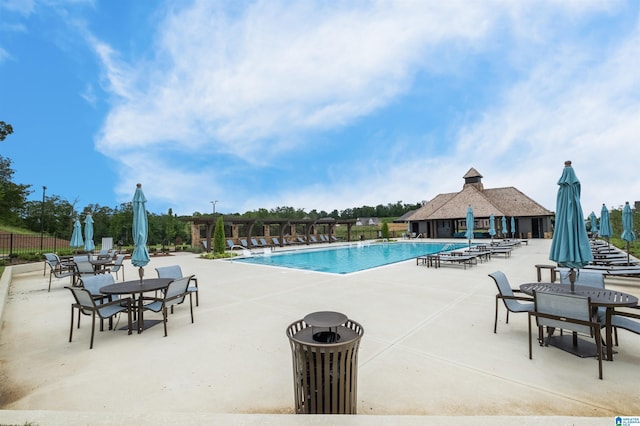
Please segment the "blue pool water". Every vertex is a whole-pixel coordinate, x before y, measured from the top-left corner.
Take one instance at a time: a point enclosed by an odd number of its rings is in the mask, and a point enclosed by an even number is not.
[[[314,271],[338,274],[345,274],[377,267],[447,250],[452,250],[468,246],[464,243],[428,243],[394,242],[392,243],[377,243],[360,245],[356,244],[334,248],[317,249],[260,255],[239,259],[234,259],[233,261]]]

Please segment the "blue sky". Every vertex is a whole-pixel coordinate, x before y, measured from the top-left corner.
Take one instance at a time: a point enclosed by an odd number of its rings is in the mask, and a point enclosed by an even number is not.
[[[13,159],[14,182],[34,185],[32,199],[42,199],[42,186],[82,208],[90,203],[113,207],[131,200],[137,182],[142,182],[150,212],[210,213],[214,199],[217,212],[228,213],[284,206],[320,211],[398,202],[414,203],[463,188],[463,175],[473,166],[484,176],[485,188],[514,186],[552,211],[564,160],[571,160],[582,185],[582,203],[586,216],[604,203],[613,208],[640,199],[640,181],[637,177],[640,143],[640,2],[634,1],[312,1],[166,1],[0,0],[0,120],[13,124],[15,133],[0,144],[0,155]]]

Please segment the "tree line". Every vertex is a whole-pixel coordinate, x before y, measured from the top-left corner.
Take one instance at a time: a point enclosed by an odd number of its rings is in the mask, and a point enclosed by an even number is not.
[[[131,201],[112,208],[91,203],[78,211],[75,200],[73,203],[55,194],[45,196],[43,200],[29,201],[28,197],[33,193],[32,185],[15,183],[13,178],[14,172],[11,159],[0,156],[0,224],[42,233],[65,239],[70,239],[76,217],[83,221],[87,214],[91,213],[94,223],[94,234],[96,238],[113,237],[115,242],[120,242],[124,245],[132,244],[131,226],[133,215],[133,207]],[[399,201],[384,205],[356,207],[328,212],[314,209],[308,212],[303,209],[284,206],[267,210],[263,208],[242,213],[234,213],[238,217],[253,218],[317,219],[328,217],[336,219],[354,219],[360,217],[399,217],[409,211],[421,207],[421,203],[405,204]],[[148,213],[149,231],[148,244],[163,244],[167,245],[189,243],[191,238],[187,217],[177,217],[170,208],[166,213],[160,214]],[[0,120],[0,142],[13,133],[13,126]],[[194,212],[192,216],[203,216],[212,215]]]

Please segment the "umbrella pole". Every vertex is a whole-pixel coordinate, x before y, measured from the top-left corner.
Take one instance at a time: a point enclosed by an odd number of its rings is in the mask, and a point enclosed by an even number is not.
[[[139,273],[140,281],[142,284],[144,274],[144,270],[143,267],[139,267]]]
[[[575,286],[576,276],[576,272],[574,268],[570,268],[569,275],[570,285],[571,289],[571,293],[575,293]]]
[[[628,241],[626,242],[627,254],[627,266],[629,266],[630,258],[630,242]]]

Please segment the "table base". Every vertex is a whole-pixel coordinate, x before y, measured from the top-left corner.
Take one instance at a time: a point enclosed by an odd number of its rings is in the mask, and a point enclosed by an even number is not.
[[[574,336],[571,334],[566,334],[561,336],[553,336],[550,338],[549,345],[553,346],[577,356],[582,358],[593,357],[597,357],[597,346],[596,344],[577,337],[577,342],[574,346]]]
[[[162,320],[155,320],[149,319],[151,320],[144,319],[143,324],[142,330],[145,330],[157,324],[162,323]],[[138,327],[138,321],[133,321],[132,324],[132,330],[134,331],[139,330]],[[120,330],[127,330],[129,326],[125,326],[119,329]]]

